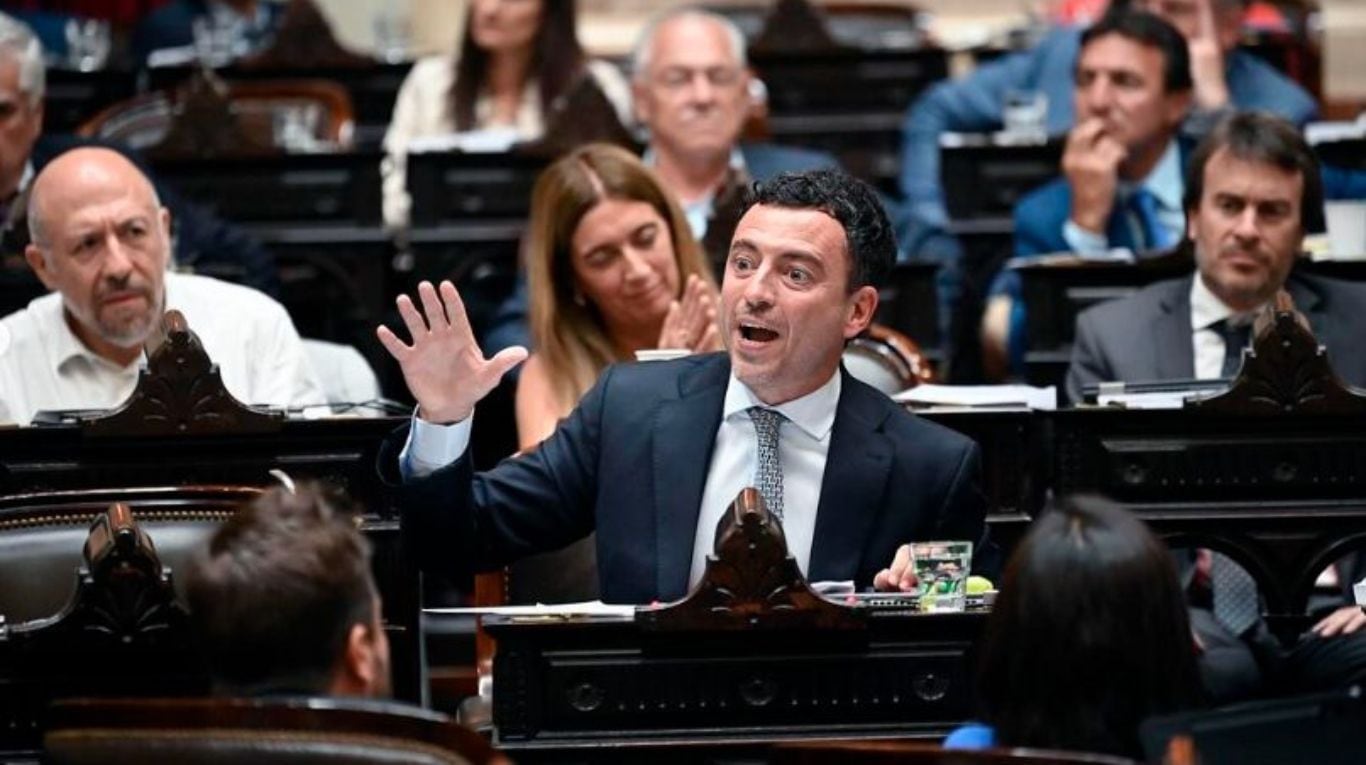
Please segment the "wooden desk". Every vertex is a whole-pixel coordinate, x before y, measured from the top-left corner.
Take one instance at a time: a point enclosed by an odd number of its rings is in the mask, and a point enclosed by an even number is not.
[[[861,737],[936,737],[972,714],[972,675],[967,656],[985,621],[982,614],[890,614],[869,619],[867,630],[852,633],[761,630],[710,634],[652,632],[629,620],[533,621],[488,617],[484,626],[499,644],[494,666],[494,718],[497,745],[520,761],[549,760],[615,748],[627,760],[632,749],[688,740],[736,750],[778,740],[857,735]]]

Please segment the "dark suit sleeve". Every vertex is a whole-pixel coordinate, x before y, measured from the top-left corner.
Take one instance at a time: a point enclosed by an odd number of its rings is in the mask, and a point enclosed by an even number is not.
[[[170,211],[176,233],[175,253],[177,262],[198,272],[243,284],[278,298],[280,287],[275,260],[259,241],[239,227],[225,221],[207,209],[187,200],[159,183],[158,192],[164,205]]]
[[[490,471],[475,473],[469,451],[458,461],[418,480],[402,481],[396,460],[406,437],[406,427],[388,438],[379,453],[379,473],[401,515],[404,538],[422,569],[440,571],[458,577],[474,572],[492,570],[529,555],[559,549],[591,533],[595,523],[594,504],[597,491],[598,456],[604,400],[612,378],[611,367],[551,437],[530,453],[502,461]]]
[[[1113,371],[1101,348],[1095,316],[1090,312],[1084,312],[1078,317],[1070,364],[1067,372],[1065,388],[1068,399],[1074,406],[1082,401],[1082,390],[1084,386],[1114,379]]]

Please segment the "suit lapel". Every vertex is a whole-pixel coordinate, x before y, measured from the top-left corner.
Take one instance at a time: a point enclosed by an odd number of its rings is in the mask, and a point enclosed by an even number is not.
[[[1195,375],[1191,317],[1190,291],[1193,276],[1171,282],[1170,288],[1160,300],[1160,310],[1156,324],[1152,329],[1154,336],[1153,351],[1156,372],[1149,380],[1193,379]]]
[[[856,579],[866,543],[883,505],[882,498],[891,464],[892,451],[889,439],[882,432],[882,426],[891,411],[881,394],[856,381],[842,369],[842,388],[821,488],[807,577],[813,581]]]
[[[686,592],[701,501],[709,470],[711,455],[719,425],[729,371],[728,358],[719,353],[715,360],[680,376],[678,398],[666,401],[659,407],[654,423],[652,466],[655,495],[657,568],[656,592],[664,599],[679,596]],[[632,476],[618,476],[617,480],[633,480]]]

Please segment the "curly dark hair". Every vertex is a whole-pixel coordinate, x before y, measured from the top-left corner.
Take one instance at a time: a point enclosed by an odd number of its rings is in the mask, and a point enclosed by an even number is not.
[[[892,226],[876,191],[866,183],[839,170],[821,169],[812,171],[783,173],[765,182],[754,184],[744,203],[745,211],[757,204],[789,208],[818,210],[834,218],[844,228],[851,265],[847,290],[850,294],[864,285],[879,287],[885,282],[895,262],[896,248]]]

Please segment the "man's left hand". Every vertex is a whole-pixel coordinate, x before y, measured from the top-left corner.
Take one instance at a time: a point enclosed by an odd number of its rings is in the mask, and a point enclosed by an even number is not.
[[[918,580],[913,570],[911,555],[911,548],[909,544],[903,544],[897,551],[890,566],[877,573],[872,584],[876,590],[886,592],[895,591],[907,592],[915,590],[918,584]]]
[[[1361,606],[1352,605],[1339,608],[1317,623],[1312,629],[1314,633],[1321,637],[1327,638],[1337,635],[1351,635],[1366,626],[1366,613]]]

